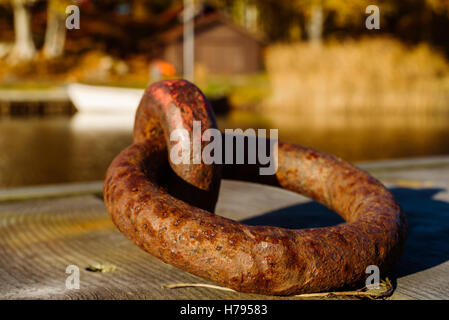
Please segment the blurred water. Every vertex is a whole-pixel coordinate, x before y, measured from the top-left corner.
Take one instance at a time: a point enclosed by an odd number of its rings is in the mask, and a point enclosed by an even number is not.
[[[98,180],[102,179],[109,164],[118,153],[132,142],[132,129],[133,117],[113,116],[87,116],[78,114],[72,117],[26,118],[0,119],[0,188],[29,185]],[[264,115],[250,113],[234,112],[226,116],[217,118],[220,129],[229,128],[279,128],[279,136],[282,140],[305,145],[334,154],[351,161],[399,158],[433,155],[449,154],[449,118],[444,116],[418,117],[381,117],[377,118],[348,116],[320,118],[280,114]]]

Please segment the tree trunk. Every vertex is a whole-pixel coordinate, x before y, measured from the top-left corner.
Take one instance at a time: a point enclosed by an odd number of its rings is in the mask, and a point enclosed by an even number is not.
[[[13,7],[14,19],[15,41],[13,49],[10,57],[14,61],[27,61],[31,60],[34,56],[36,52],[35,46],[32,38],[31,27],[31,21],[29,12],[27,7],[25,1],[21,0],[12,0]]]
[[[144,21],[148,19],[149,15],[148,11],[146,7],[146,4],[144,0],[134,0],[132,3],[132,10],[131,8],[133,18],[138,21]]]
[[[323,27],[324,19],[323,8],[321,4],[322,3],[316,3],[312,5],[311,12],[307,27],[308,37],[309,41],[315,44],[321,44],[322,40]]]
[[[47,24],[45,37],[44,50],[44,56],[48,59],[56,58],[62,55],[64,51],[65,40],[66,38],[65,13],[60,10],[59,6],[54,5],[54,0],[50,0],[48,4],[47,11]]]

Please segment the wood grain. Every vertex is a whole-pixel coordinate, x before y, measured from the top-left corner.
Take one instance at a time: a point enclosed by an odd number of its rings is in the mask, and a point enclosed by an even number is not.
[[[5,299],[272,299],[276,297],[254,295],[203,288],[165,289],[163,285],[179,283],[207,283],[205,281],[157,260],[140,249],[125,238],[112,223],[105,209],[101,197],[92,194],[80,195],[75,193],[72,197],[65,194],[57,198],[9,202],[0,202],[0,298]],[[387,182],[407,213],[410,229],[406,252],[390,275],[396,286],[392,299],[449,299],[449,179],[449,167],[418,167],[405,170],[380,170],[377,176]],[[217,208],[218,214],[252,224],[265,224],[296,228],[327,226],[342,222],[339,217],[322,206],[301,196],[276,188],[234,181],[223,181]],[[64,272],[69,264],[80,267],[80,290],[66,290],[65,282],[68,275]],[[86,270],[101,269],[102,265],[108,267],[110,272],[94,272]]]

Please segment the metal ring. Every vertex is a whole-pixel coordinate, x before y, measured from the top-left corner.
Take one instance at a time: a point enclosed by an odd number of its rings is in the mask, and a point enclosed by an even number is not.
[[[276,174],[270,177],[258,175],[256,170],[261,165],[173,165],[166,157],[172,146],[169,139],[171,130],[182,127],[191,130],[193,120],[201,121],[203,131],[216,126],[212,110],[203,94],[191,83],[181,80],[158,82],[147,89],[137,111],[134,132],[134,143],[118,155],[107,171],[104,186],[105,204],[114,222],[123,234],[147,252],[167,263],[203,278],[242,292],[281,295],[326,291],[357,284],[366,279],[366,266],[377,265],[383,273],[396,262],[404,249],[407,235],[406,217],[392,195],[381,183],[363,171],[343,160],[312,149],[288,143],[278,142],[278,168]],[[269,226],[250,226],[212,214],[217,197],[221,177],[275,185],[310,197],[338,213],[347,222],[336,226],[295,230]]]

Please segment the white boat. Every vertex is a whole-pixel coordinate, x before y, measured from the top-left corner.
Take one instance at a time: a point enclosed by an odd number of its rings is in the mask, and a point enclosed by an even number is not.
[[[130,114],[134,115],[144,91],[144,89],[134,89],[115,87],[101,86],[97,86],[74,83],[67,86],[67,93],[72,102],[80,113],[114,114]]]
[[[113,113],[109,114],[93,113],[77,113],[70,118],[70,126],[73,131],[78,133],[85,132],[91,134],[91,133],[101,131],[106,132],[108,131],[113,132],[122,131],[132,133],[134,122],[134,114],[129,113]]]

